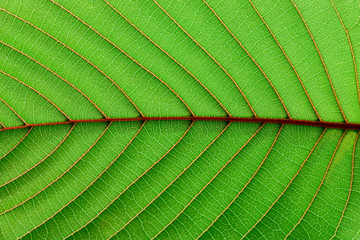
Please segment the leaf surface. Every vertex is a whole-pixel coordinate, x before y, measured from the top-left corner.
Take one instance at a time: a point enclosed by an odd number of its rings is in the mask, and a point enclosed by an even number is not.
[[[360,143],[360,91],[359,87],[360,51],[360,1],[325,0],[317,1],[200,0],[182,1],[165,0],[129,1],[7,0],[0,2],[0,55],[0,238],[6,239],[220,239],[357,239],[360,235]]]

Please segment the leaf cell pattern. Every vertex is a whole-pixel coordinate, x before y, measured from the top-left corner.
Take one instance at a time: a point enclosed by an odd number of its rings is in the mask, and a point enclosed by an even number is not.
[[[5,0],[0,3],[0,84],[0,239],[287,239],[357,239],[360,235],[360,143],[360,91],[359,87],[360,51],[360,2],[333,0],[306,1],[214,0],[128,0],[74,0]]]

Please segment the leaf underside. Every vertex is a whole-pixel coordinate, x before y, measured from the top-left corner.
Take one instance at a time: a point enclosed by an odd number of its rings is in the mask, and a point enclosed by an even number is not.
[[[360,94],[359,86],[360,50],[360,0],[288,0],[280,1],[240,0],[148,0],[120,1],[110,0],[5,0],[0,2],[0,55],[0,239],[154,239],[356,239],[360,238]]]

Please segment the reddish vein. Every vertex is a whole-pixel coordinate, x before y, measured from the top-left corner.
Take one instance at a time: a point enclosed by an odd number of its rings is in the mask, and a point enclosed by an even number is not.
[[[311,38],[314,45],[321,60],[322,64],[324,68],[329,81],[331,87],[335,98],[338,106],[343,117],[346,123],[347,122],[348,124],[348,121],[341,106],[338,98],[334,87],[328,70],[326,66],[325,62],[314,38],[307,24],[298,7],[293,0],[291,0],[292,3],[296,9],[304,24]]]
[[[10,211],[22,205],[26,202],[32,199],[49,187],[54,183],[57,181],[68,172],[94,147],[103,136],[109,128],[111,125],[111,121],[104,130],[92,145],[83,153],[81,157],[76,160],[70,167],[54,180],[42,189],[32,196],[15,206],[8,210],[6,211]],[[21,238],[30,233],[37,228],[47,221],[59,212],[62,208],[56,212],[39,224],[30,230],[20,237]]]
[[[335,5],[332,0],[330,0],[335,10],[338,17],[345,32],[347,37],[351,52],[354,65],[355,76],[356,80],[358,94],[359,102],[360,104],[360,89],[358,75],[357,69],[356,60],[353,48],[348,30],[345,26],[345,25]]]
[[[355,155],[356,146],[359,138],[360,132],[360,131],[359,131],[354,142],[352,157],[352,161],[351,174],[350,184],[348,196],[339,221],[335,230],[334,234],[331,239],[332,239],[335,237],[345,214],[349,201],[351,196],[353,184],[354,175]]]
[[[319,120],[319,121],[323,121],[322,120],[311,99],[301,79],[299,75],[287,54],[286,53],[280,43],[277,39],[275,35],[270,28],[263,17],[257,9],[256,7],[251,0],[249,0],[249,1],[254,9],[255,11],[261,19],[264,24],[277,44],[281,50],[283,54],[286,58],[297,77],[308,99],[313,109]]]
[[[168,228],[180,215],[184,213],[184,212],[199,195],[213,182],[220,173],[224,170],[226,166],[230,164],[232,161],[240,152],[257,134],[265,125],[266,124],[262,124],[253,134],[238,150],[219,170],[202,189],[191,199],[175,217],[153,237],[151,238],[153,239],[157,238],[160,234]]]
[[[158,195],[154,198],[141,210],[134,216],[122,227],[109,237],[108,239],[115,237],[115,235],[121,231],[127,226],[143,212],[152,204],[156,201],[155,200],[159,198],[166,190],[172,186],[174,182],[175,182],[192,166],[196,161],[198,159],[208,150],[213,143],[217,141],[217,140],[225,131],[230,125],[232,123],[228,123],[225,127],[211,142],[192,162],[185,168],[184,168],[182,172],[167,185]]]
[[[204,235],[218,220],[220,217],[224,215],[224,214],[238,198],[241,194],[247,187],[250,183],[255,177],[263,165],[265,161],[268,157],[270,153],[273,149],[275,144],[277,141],[284,126],[282,124],[278,131],[271,146],[267,152],[261,163],[260,163],[258,167],[251,177],[247,182],[232,200],[223,210],[212,222],[196,239],[198,239]]]
[[[48,98],[37,90],[24,82],[13,76],[1,70],[0,69],[0,73],[1,73],[9,77],[23,85],[30,89],[39,95],[52,105],[62,114],[69,120],[71,121],[71,118],[53,102]],[[25,124],[27,124],[23,118],[13,109],[5,102],[3,101]],[[7,45],[6,43],[5,45]]]
[[[261,72],[263,75],[267,80],[279,99],[289,119],[292,119],[290,114],[286,106],[279,93],[265,72],[253,57],[250,53],[238,39],[227,26],[224,22],[218,15],[212,7],[204,0],[203,1],[206,5],[212,12],[221,23],[236,41],[246,53],[254,63]]]
[[[194,124],[194,122],[192,122],[187,129],[174,145],[161,157],[156,161],[146,170],[134,180],[124,189],[105,207],[99,212],[89,221],[78,229],[66,237],[64,238],[66,239],[78,232],[82,229],[84,228],[92,222],[110,206],[123,194],[133,185],[148,172],[164,158],[177,146],[179,142],[183,140],[186,134],[187,134]]]
[[[4,158],[5,157],[17,147],[22,141],[26,138],[33,128],[34,127],[30,127],[26,134],[19,140],[21,141],[18,141],[16,145],[12,147],[9,151],[2,156],[1,155],[0,160]]]
[[[221,69],[231,80],[235,85],[245,100],[250,109],[255,117],[257,117],[257,115],[252,106],[243,92],[234,79],[222,65],[205,49],[202,45],[185,30],[169,13],[155,0],[152,1],[169,17],[169,18],[194,42],[218,65]]]
[[[1,127],[0,131],[19,129],[30,127],[57,125],[79,123],[94,122],[92,123],[101,122],[113,122],[146,121],[205,121],[216,121],[239,122],[251,122],[270,123],[274,123],[295,125],[312,126],[317,127],[332,128],[343,129],[356,130],[360,130],[360,123],[347,123],[311,121],[307,120],[284,119],[274,118],[253,118],[231,117],[222,117],[194,116],[192,117],[147,117],[125,118],[114,118],[92,119],[83,119],[75,120],[60,122],[40,123],[36,124],[28,124],[19,126],[2,128]]]
[[[69,131],[66,135],[54,149],[46,156],[37,163],[32,166],[28,169],[22,173],[8,181],[0,185],[0,189],[1,188],[10,183],[21,177],[26,174],[37,166],[41,164],[43,162],[57,150],[65,141],[73,130],[75,126],[75,124],[73,124],[73,125]],[[1,216],[3,213],[0,214]]]
[[[1,10],[12,16],[29,25],[53,39],[60,44],[68,49],[72,52],[74,53],[84,60],[92,66],[104,76],[111,81],[111,83],[115,85],[125,96],[131,103],[136,109],[140,114],[141,116],[145,116],[144,115],[138,107],[127,94],[117,83],[106,74],[99,68],[94,64],[73,49],[68,46],[67,45],[45,31],[26,20],[4,9],[1,9],[0,7],[0,11]]]
[[[103,35],[98,31],[92,27],[69,10],[53,0],[49,0],[53,3],[70,14],[72,16],[97,34],[102,38],[113,46],[121,52],[139,66],[161,82],[163,84],[171,91],[175,94],[175,95],[184,105],[193,117],[194,116],[195,116],[194,112],[193,112],[185,101],[181,98],[179,94],[175,91],[164,81],[158,76],[148,69],[118,46]]]
[[[1,101],[16,115],[24,124],[28,124],[13,108],[5,101],[0,97],[0,101]],[[7,74],[1,70],[0,71],[0,72],[14,79],[13,77]],[[2,123],[1,125],[5,128],[6,128]]]
[[[57,214],[61,212],[64,208],[68,206],[73,202],[80,196],[97,181],[111,166],[125,151],[131,144],[133,141],[138,135],[145,125],[146,123],[146,121],[142,123],[142,124],[135,134],[126,145],[123,149],[117,156],[100,174],[75,197],[66,204],[63,206],[55,213],[47,219],[37,226],[37,228],[42,225],[44,224],[52,218]],[[34,230],[33,228],[32,232]]]
[[[6,43],[2,41],[0,41],[0,43],[1,43],[12,49],[17,52],[25,56],[39,65],[44,68],[69,85],[77,91],[87,99],[104,117],[107,117],[103,111],[84,93],[74,85],[46,66],[30,56],[25,53]],[[66,118],[70,119],[60,108],[56,107],[59,111],[66,116]],[[52,104],[55,106],[55,105],[53,102]],[[43,95],[42,95],[43,97],[45,96]]]
[[[334,158],[341,143],[347,131],[345,130],[342,135],[338,142],[338,143],[330,160],[324,175],[315,194],[314,195],[308,206],[299,220],[290,231],[286,236],[285,239],[287,239],[291,234],[294,231],[304,218],[305,216],[308,212],[314,201],[318,195],[319,192],[329,171],[331,165]]]
[[[309,153],[303,162],[298,170],[284,189],[274,202],[271,205],[267,210],[251,228],[243,235],[241,239],[245,239],[246,236],[255,228],[270,211],[273,207],[285,193],[290,186],[298,175],[313,152],[322,138],[325,133],[327,129],[325,128],[318,139]]]
[[[227,114],[229,116],[231,116],[230,112],[226,109],[226,108],[217,98],[198,78],[186,68],[178,61],[172,56],[167,52],[159,45],[149,37],[134,24],[119,11],[106,0],[104,0],[107,5],[108,5],[115,11],[126,21],[133,27],[142,35],[146,38],[164,53],[170,58],[184,70],[194,79],[209,93],[222,108]]]

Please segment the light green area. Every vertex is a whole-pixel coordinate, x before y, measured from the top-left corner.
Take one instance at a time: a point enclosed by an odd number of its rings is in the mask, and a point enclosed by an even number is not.
[[[323,183],[318,193],[317,197],[302,220],[292,233],[289,235],[289,239],[300,239],[306,232],[308,236],[319,239],[330,239],[333,235],[336,228],[340,220],[345,205],[347,200],[351,178],[351,163],[353,144],[356,134],[353,131],[344,137],[340,146],[337,150]]]
[[[357,200],[360,196],[360,191],[353,191],[353,193],[350,197],[350,200],[348,205],[348,209],[345,213],[343,220],[338,231],[338,233],[335,239],[343,239],[356,237],[360,236],[360,231],[359,233],[360,225],[360,221],[354,221],[354,219],[359,219],[360,211],[360,205],[358,200]],[[360,189],[360,154],[358,154],[360,150],[360,145],[358,141],[355,150],[357,154],[355,155],[354,162],[354,176],[353,189]]]
[[[0,239],[109,239],[198,239],[332,239],[356,239],[360,237],[360,148],[358,131],[307,126],[217,121],[111,121],[53,125],[47,123],[108,118],[170,117],[207,116],[254,117],[253,110],[257,117],[316,121],[360,123],[360,100],[357,80],[360,71],[360,0],[281,1],[235,0],[196,0],[73,1],[65,0],[50,1],[32,0],[6,0],[0,2],[0,68],[0,122],[6,127],[45,123],[45,125],[0,131]]]
[[[0,111],[1,115],[7,116],[5,117],[7,118],[3,118],[1,123],[5,126],[9,126],[9,127],[22,125],[23,123],[21,119],[7,106],[4,102],[0,101]]]
[[[143,35],[111,7],[102,1],[61,1],[57,2],[90,26],[84,24],[52,2],[28,1],[5,1],[4,8],[35,25],[62,43],[56,41],[28,24],[4,12],[1,13],[4,23],[2,39],[8,44],[34,58],[76,86],[110,117],[134,117],[140,115],[121,91],[112,83],[110,78],[121,88],[146,116],[189,116],[189,112],[173,92],[153,75],[157,76],[176,92],[196,115],[207,116],[225,116],[226,112],[215,99],[217,99],[232,116],[249,117],[254,116],[236,85],[240,88],[259,117],[287,118],[281,99],[293,119],[318,120],[310,101],[323,121],[344,121],[326,73],[327,69],[340,104],[347,119],[352,122],[360,122],[360,108],[356,86],[353,60],[346,34],[330,2],[323,1],[317,8],[324,8],[331,19],[313,14],[319,20],[307,20],[310,8],[297,4],[305,19],[324,60],[325,69],[313,42],[292,2],[253,2],[269,27],[270,32],[249,2],[224,0],[219,2],[208,2],[231,32],[226,29],[212,12],[201,0],[191,1],[170,1],[158,2],[190,36],[186,35],[153,1],[115,1],[110,3],[144,34]],[[48,97],[73,119],[94,118],[101,117],[99,111],[73,88],[45,69],[23,56],[17,56],[17,62],[5,57],[4,71],[16,76],[27,82]],[[344,24],[349,30],[355,56],[358,51],[356,24],[356,12],[351,12],[351,16],[344,17]],[[349,15],[348,4],[339,4],[339,15]],[[20,61],[26,61],[31,70],[21,67],[22,71],[15,71]],[[50,78],[54,87],[48,88],[42,83]],[[323,31],[316,29],[326,24],[332,27]],[[86,59],[89,63],[64,46],[65,45]],[[270,81],[280,96],[271,88]],[[100,68],[104,73],[98,72],[94,66]],[[276,41],[283,49],[289,60],[285,56]],[[236,37],[243,47],[237,42],[230,32]],[[308,93],[307,97],[300,80]],[[195,43],[190,37],[194,38],[200,46]],[[159,47],[150,41],[146,37],[155,42]]]
[[[17,130],[1,131],[0,134],[0,154],[2,160],[10,151],[10,150],[14,148],[18,143],[26,134],[29,130],[30,129],[25,129],[21,130]]]
[[[16,148],[1,160],[0,164],[0,168],[3,170],[0,179],[0,184],[2,185],[7,182],[21,174],[31,167],[39,161],[49,155],[54,148],[59,145],[62,140],[70,129],[69,125],[66,125],[65,128],[62,126],[45,126],[33,128],[33,129],[29,134],[18,146],[20,148]]]

